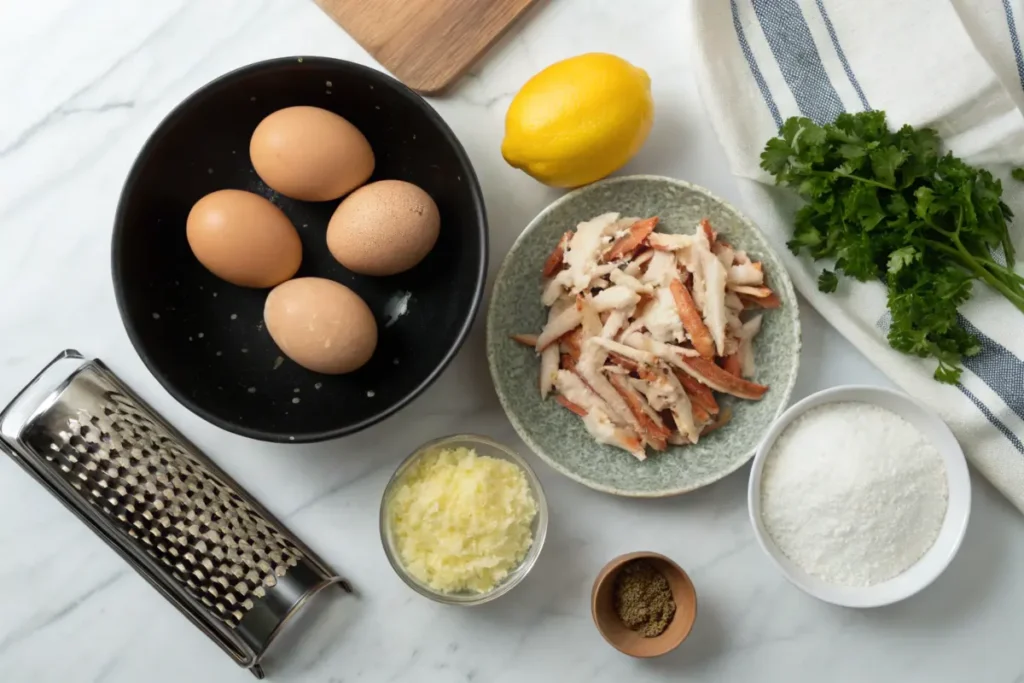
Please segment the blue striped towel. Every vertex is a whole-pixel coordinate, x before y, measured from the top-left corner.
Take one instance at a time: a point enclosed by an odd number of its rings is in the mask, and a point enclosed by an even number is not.
[[[980,284],[972,301],[961,309],[966,328],[980,339],[983,352],[964,361],[965,371],[957,387],[933,381],[934,363],[893,352],[885,339],[888,323],[884,286],[845,280],[837,293],[825,295],[816,290],[819,266],[789,253],[784,244],[790,234],[795,201],[759,168],[759,153],[787,116],[803,115],[823,124],[845,111],[884,110],[893,125],[929,126],[937,129],[949,148],[970,163],[985,166],[1002,179],[1006,200],[1018,217],[1012,228],[1015,245],[1024,254],[1024,185],[1009,178],[1009,169],[1024,162],[1024,58],[1021,47],[1024,12],[1020,0],[899,0],[701,0],[692,4],[697,41],[694,62],[700,91],[737,180],[746,208],[781,252],[797,288],[819,312],[897,384],[935,409],[953,429],[973,465],[1024,513],[1024,314]]]

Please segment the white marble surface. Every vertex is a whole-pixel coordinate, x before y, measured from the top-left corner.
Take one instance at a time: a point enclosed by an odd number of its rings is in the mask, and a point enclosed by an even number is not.
[[[531,576],[510,596],[480,609],[445,608],[417,597],[391,572],[379,544],[376,513],[384,483],[401,456],[427,438],[458,430],[481,432],[518,445],[492,393],[484,359],[481,323],[444,378],[398,417],[352,438],[303,448],[256,443],[216,430],[175,403],[146,372],[118,322],[108,270],[110,226],[122,179],[146,136],[180,99],[218,74],[258,59],[294,54],[321,54],[372,63],[368,55],[306,0],[0,0],[0,398],[9,396],[58,350],[69,345],[101,357],[359,587],[361,598],[339,600],[314,621],[319,629],[297,645],[283,644],[267,667],[277,681],[738,681],[1023,681],[1024,520],[976,476],[973,519],[960,555],[931,588],[903,604],[863,613],[818,604],[784,582],[755,545],[744,504],[746,469],[705,490],[674,500],[631,502],[580,488],[535,460],[553,509],[547,546]],[[85,528],[5,458],[0,466],[0,682],[238,682],[250,680]],[[493,271],[522,226],[557,194],[505,166],[499,154],[503,115],[511,94],[528,76],[554,60],[589,50],[613,51],[649,70],[653,80],[658,116],[651,140],[627,170],[685,177],[733,200],[737,196],[689,74],[688,2],[665,0],[551,0],[531,13],[450,96],[432,101],[467,147],[484,187],[491,221]],[[589,613],[589,589],[598,568],[614,554],[644,548],[665,552],[690,571],[699,593],[700,612],[693,636],[678,651],[657,661],[632,661],[611,650],[594,630]],[[803,310],[805,349],[797,396],[837,383],[886,381],[811,310]]]

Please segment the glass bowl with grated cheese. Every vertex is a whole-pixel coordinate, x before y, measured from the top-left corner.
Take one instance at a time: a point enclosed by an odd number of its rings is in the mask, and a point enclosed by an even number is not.
[[[399,465],[384,491],[380,512],[380,531],[385,554],[399,577],[416,592],[441,603],[466,606],[482,604],[502,596],[524,580],[543,548],[548,522],[548,509],[542,486],[528,463],[514,451],[486,437],[474,435],[455,435],[425,443]]]

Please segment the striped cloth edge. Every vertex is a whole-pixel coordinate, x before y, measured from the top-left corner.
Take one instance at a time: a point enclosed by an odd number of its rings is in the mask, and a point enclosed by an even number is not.
[[[991,96],[1005,98],[1008,124],[994,133],[988,146],[978,143],[978,133],[998,127],[981,118],[975,130],[950,116],[943,118],[947,102],[936,99],[934,118],[924,121],[944,134],[955,129],[953,145],[963,144],[968,161],[993,156],[992,149],[1007,136],[1024,141],[1024,62],[1016,20],[1021,10],[1012,0],[1004,0],[997,14],[988,6],[977,16],[976,2],[936,0],[905,0],[898,11],[884,0],[731,0],[727,3],[694,2],[696,77],[743,194],[758,211],[751,211],[782,252],[792,208],[775,204],[771,189],[757,190],[749,181],[772,182],[757,167],[759,149],[789,115],[804,115],[819,123],[831,122],[839,113],[871,109],[871,103],[887,111],[914,97],[926,113],[929,93],[889,85],[884,73],[887,44],[871,44],[872,37],[887,30],[894,36],[927,14],[931,34],[938,28],[952,38],[941,49],[972,51],[968,62],[993,83],[1001,83],[1005,91]],[[846,299],[818,293],[814,277],[793,277],[798,289],[820,312],[898,384],[937,409],[951,425],[976,468],[1024,512],[1024,348],[1009,349],[997,339],[999,329],[971,321],[977,307],[973,301],[960,323],[980,340],[982,352],[964,361],[964,378],[957,388],[959,400],[931,388],[928,364],[893,353],[884,342],[890,319],[877,294],[865,294],[862,287]],[[922,60],[894,60],[893,70],[916,70],[925,83],[929,73],[928,49],[938,49],[921,39]],[[787,266],[814,274],[816,266],[786,254]],[[986,60],[979,57],[974,43],[987,45]],[[874,318],[854,308],[871,309],[868,300],[878,309]],[[1018,213],[1024,219],[1024,191],[1015,198],[1020,205]],[[857,79],[862,65],[869,78]],[[1015,227],[1015,241],[1021,241],[1021,229]],[[893,22],[896,26],[879,26],[877,22]],[[978,419],[963,418],[971,410]],[[1012,153],[1024,153],[1024,144]]]

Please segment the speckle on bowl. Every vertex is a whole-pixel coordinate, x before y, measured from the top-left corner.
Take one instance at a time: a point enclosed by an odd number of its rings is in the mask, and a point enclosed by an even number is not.
[[[801,342],[797,300],[790,280],[781,262],[758,229],[736,209],[704,189],[679,180],[654,176],[631,176],[605,180],[567,194],[540,213],[523,232],[503,262],[495,282],[487,318],[487,354],[493,381],[503,408],[523,441],[559,472],[591,488],[618,495],[636,497],[660,497],[686,493],[719,480],[746,464],[775,418],[785,410],[796,378]],[[781,309],[766,312],[762,328],[754,344],[757,373],[753,379],[772,388],[757,402],[721,397],[735,412],[731,423],[688,447],[670,447],[665,453],[652,453],[641,463],[619,448],[595,443],[580,419],[551,400],[541,401],[537,387],[538,361],[535,352],[510,340],[512,333],[539,333],[547,316],[540,299],[542,264],[562,234],[580,222],[610,211],[636,216],[660,216],[659,232],[690,233],[702,218],[708,218],[727,241],[764,263],[768,283],[783,301]]]

